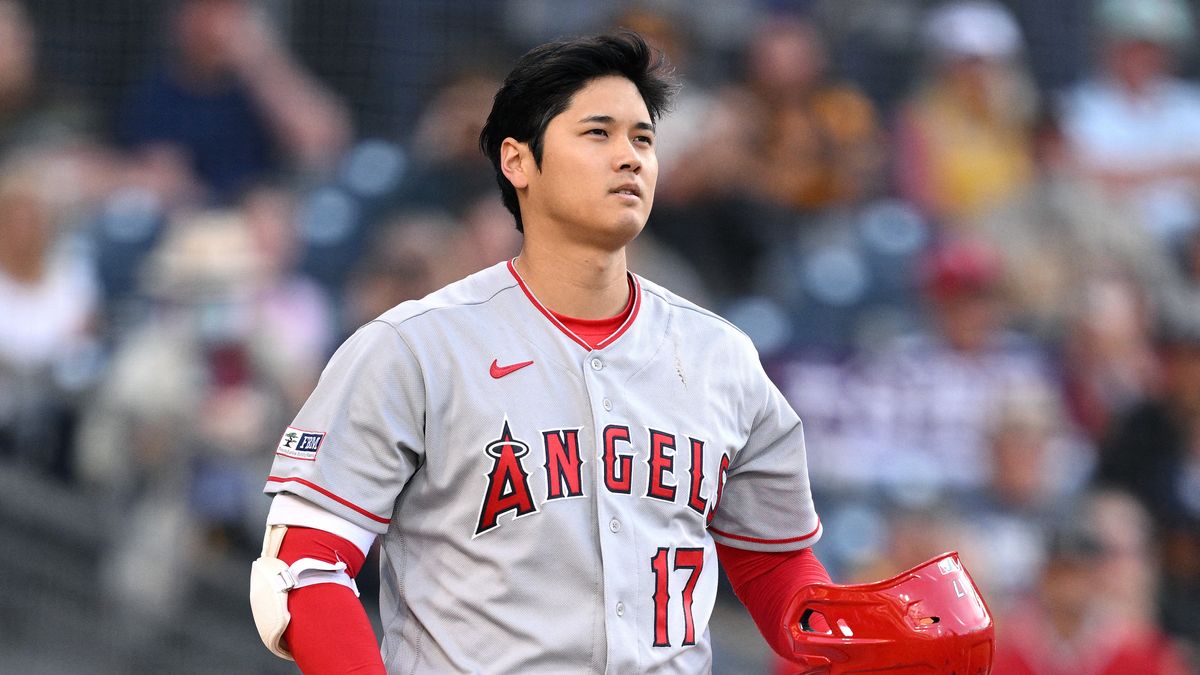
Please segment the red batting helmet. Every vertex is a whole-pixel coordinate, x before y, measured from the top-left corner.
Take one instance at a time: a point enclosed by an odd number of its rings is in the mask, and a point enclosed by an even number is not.
[[[804,588],[791,600],[787,615],[793,651],[808,668],[800,672],[836,675],[885,672],[890,675],[989,675],[994,651],[994,625],[989,611],[975,583],[960,562],[957,552],[949,552],[887,580],[868,584],[850,585],[813,584]],[[829,629],[820,632],[811,625],[816,614],[822,616]]]

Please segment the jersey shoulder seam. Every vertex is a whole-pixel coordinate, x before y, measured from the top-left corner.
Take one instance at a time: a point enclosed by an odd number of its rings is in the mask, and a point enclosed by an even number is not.
[[[658,298],[671,307],[692,312],[716,321],[725,325],[748,339],[750,338],[744,331],[727,319],[711,311],[698,306],[673,294],[669,295],[665,293],[659,288],[652,288],[643,283],[644,291]]]
[[[387,324],[399,333],[402,325],[430,313],[441,310],[446,310],[483,305],[489,303],[502,293],[517,286],[515,282],[497,289],[490,295],[480,300],[437,304],[425,308],[413,314],[408,315],[398,320],[387,319],[387,313],[367,323],[378,322]],[[423,302],[419,300],[414,302]]]

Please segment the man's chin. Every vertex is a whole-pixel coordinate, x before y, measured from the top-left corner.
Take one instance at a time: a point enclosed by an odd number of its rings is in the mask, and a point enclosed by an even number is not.
[[[640,217],[630,217],[628,216],[619,220],[615,223],[605,233],[611,235],[612,248],[619,248],[625,246],[636,238],[643,230],[645,226],[646,220]]]
[[[573,225],[563,223],[569,230],[565,234],[567,239],[574,239],[577,243],[603,250],[615,252],[634,240],[644,228],[647,220],[639,214],[631,212],[624,212],[608,218],[606,224],[600,225],[594,221],[586,224],[577,222]]]

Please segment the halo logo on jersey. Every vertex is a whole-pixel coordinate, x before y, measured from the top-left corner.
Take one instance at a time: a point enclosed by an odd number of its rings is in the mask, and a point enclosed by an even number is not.
[[[287,427],[277,447],[276,454],[297,459],[313,461],[325,436],[325,432],[314,432],[292,427]]]
[[[505,419],[500,438],[488,444],[485,451],[493,460],[492,469],[487,473],[488,485],[482,504],[477,528],[475,532],[476,536],[496,527],[500,514],[515,510],[517,518],[537,511],[528,487],[528,473],[520,460],[529,453],[529,446],[522,441],[514,439],[507,419]]]

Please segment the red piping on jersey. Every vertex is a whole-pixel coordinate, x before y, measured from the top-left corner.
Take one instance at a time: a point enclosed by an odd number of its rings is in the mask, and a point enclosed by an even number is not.
[[[711,526],[708,529],[725,538],[752,543],[765,544],[783,544],[799,542],[810,538],[816,535],[821,529],[821,524],[819,518],[817,525],[810,533],[797,537],[782,539],[768,539],[749,537],[727,533]]]
[[[533,305],[554,325],[567,336],[586,350],[592,351],[592,347],[582,338],[571,330],[556,317],[540,302],[527,286],[515,268],[513,257],[506,265],[522,290]],[[632,324],[640,310],[641,296],[640,283],[635,275],[627,272],[629,278],[632,279],[631,288],[633,295],[633,306],[626,321],[611,335],[597,343],[596,350],[602,349],[617,340]]]
[[[291,481],[299,483],[308,487],[338,502],[375,521],[386,524],[390,523],[390,519],[384,518],[376,515],[342,498],[326,489],[307,480],[296,477],[284,477],[268,476],[268,482],[275,482],[282,483]]]

